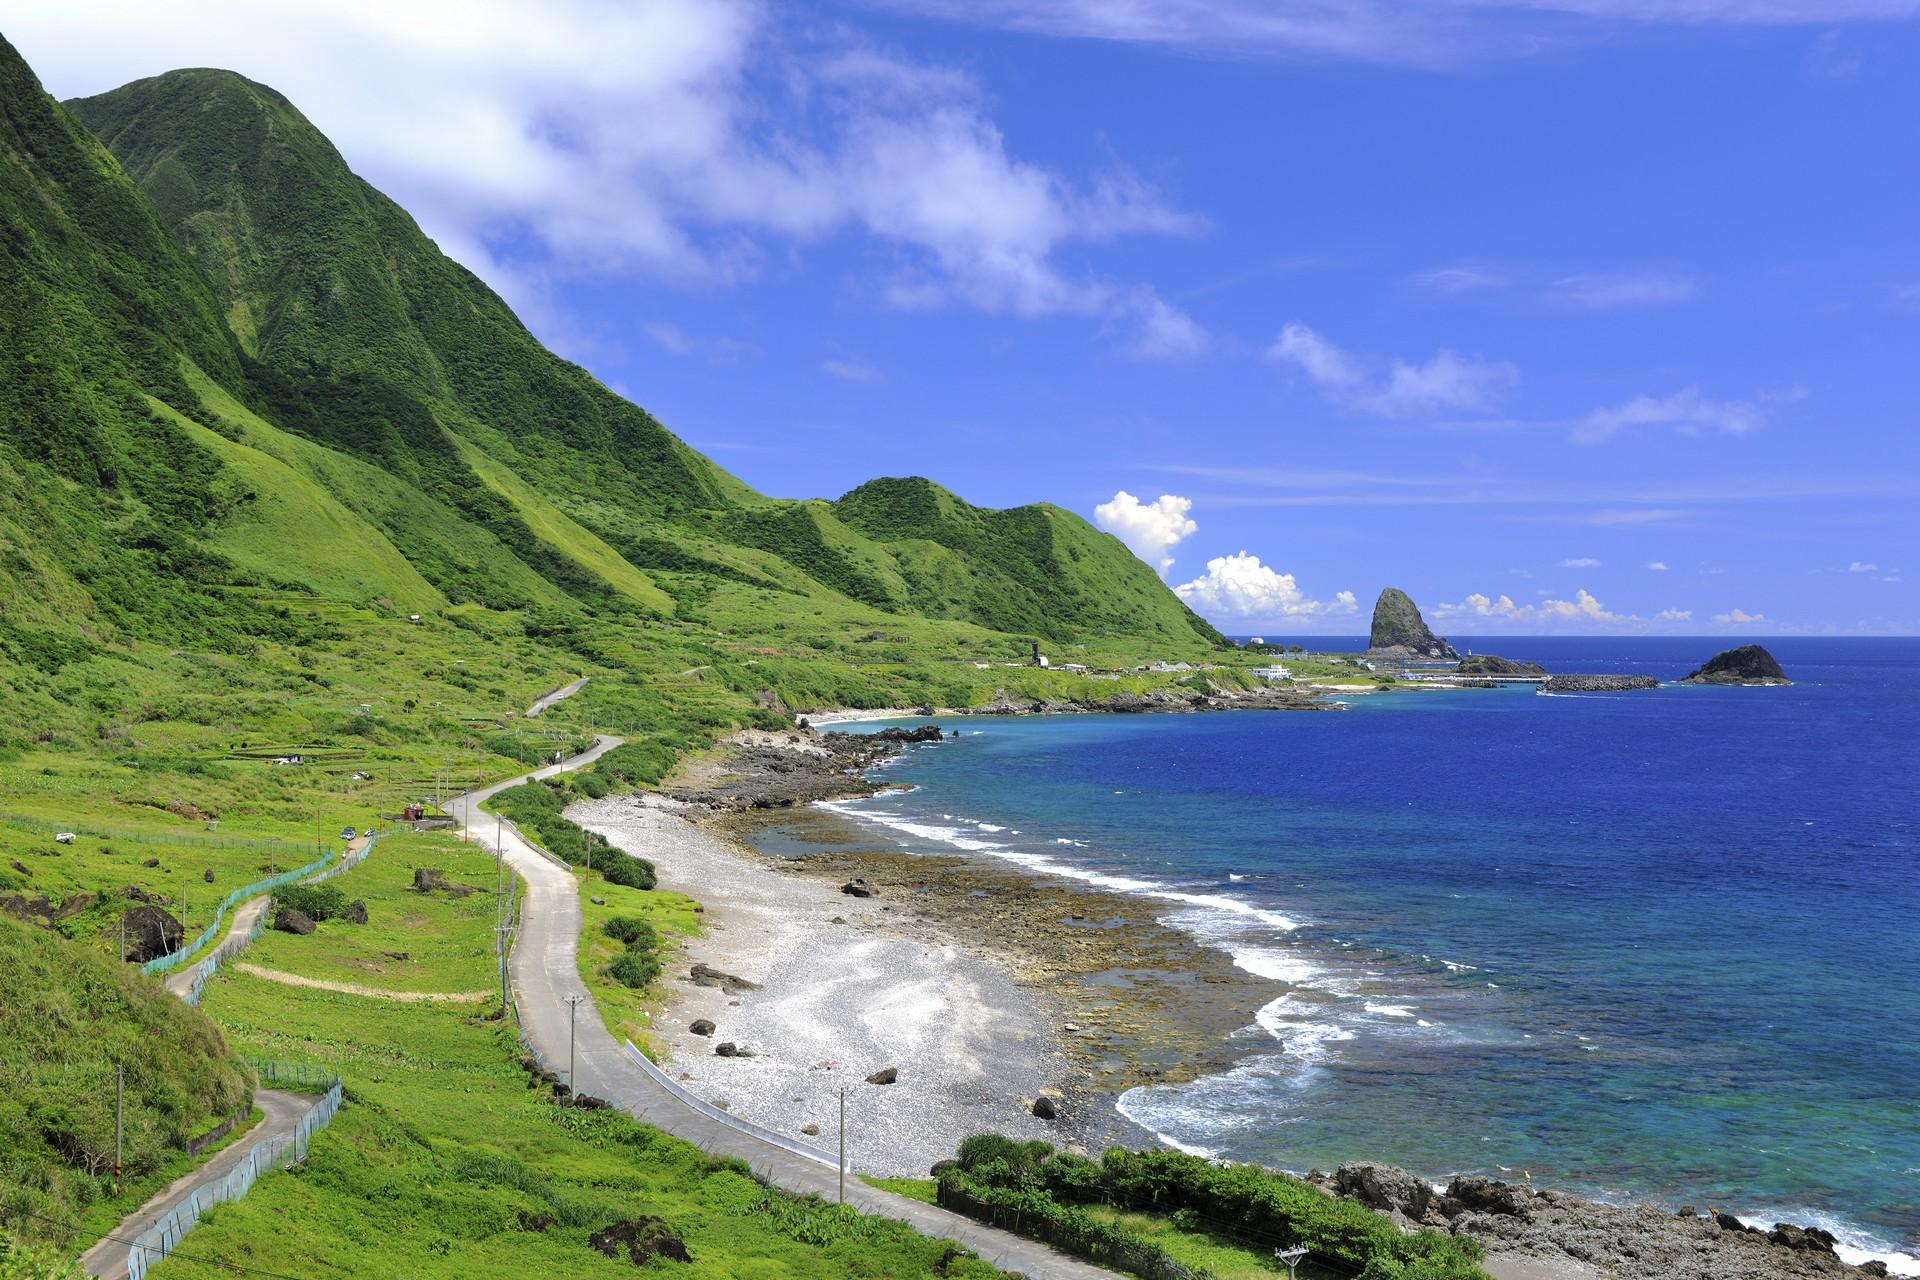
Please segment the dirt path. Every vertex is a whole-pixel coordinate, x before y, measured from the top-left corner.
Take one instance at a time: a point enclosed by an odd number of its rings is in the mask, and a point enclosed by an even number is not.
[[[132,1241],[161,1221],[175,1207],[200,1188],[217,1182],[242,1163],[257,1144],[274,1138],[292,1135],[301,1118],[318,1100],[312,1096],[263,1088],[255,1090],[255,1104],[264,1114],[263,1120],[245,1135],[149,1199],[143,1206],[126,1217],[109,1237],[98,1242],[81,1257],[80,1266],[89,1275],[106,1280],[124,1280],[128,1275],[129,1249]]]
[[[578,679],[540,696],[528,709],[525,714],[527,718],[533,718],[559,701],[576,693],[588,682],[589,677],[583,676]]]
[[[246,963],[237,963],[234,968],[250,975],[285,985],[327,990],[359,996],[402,1002],[443,1001],[478,1001],[493,994],[491,989],[453,992],[413,992],[384,990],[355,983],[313,978]]]
[[[568,996],[591,1002],[579,974],[576,956],[582,918],[575,872],[526,841],[509,823],[498,828],[501,854],[528,885],[520,933],[512,954],[512,976],[525,1034],[550,1064],[569,1064]],[[837,1197],[837,1171],[761,1140],[686,1105],[630,1061],[596,1013],[576,1019],[573,1060],[579,1092],[605,1098],[643,1122],[678,1136],[713,1154],[745,1159],[757,1173],[789,1191]],[[1117,1274],[938,1207],[870,1187],[849,1176],[845,1188],[846,1201],[863,1211],[903,1221],[927,1235],[955,1240],[1001,1268],[1051,1280],[1113,1280]],[[622,741],[602,734],[592,750],[542,770],[455,798],[445,810],[472,823],[485,799],[520,782],[582,767]],[[482,822],[473,831],[484,845],[489,828]]]

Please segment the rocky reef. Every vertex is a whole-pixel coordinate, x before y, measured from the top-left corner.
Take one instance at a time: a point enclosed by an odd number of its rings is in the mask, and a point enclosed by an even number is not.
[[[1470,654],[1460,661],[1456,671],[1461,675],[1506,676],[1536,676],[1548,674],[1546,668],[1536,663],[1518,661],[1495,655],[1485,654]]]
[[[1659,681],[1652,676],[1617,674],[1565,674],[1552,676],[1539,687],[1545,692],[1608,692],[1653,689],[1658,687]]]
[[[1763,645],[1749,644],[1724,651],[1715,655],[1684,678],[1683,683],[1701,684],[1786,685],[1791,683],[1778,663]]]
[[[1402,590],[1390,587],[1382,590],[1376,602],[1370,630],[1369,657],[1391,661],[1430,660],[1454,660],[1461,657],[1453,647],[1430,630],[1412,599]]]
[[[1329,1174],[1313,1172],[1308,1179],[1329,1193],[1387,1213],[1406,1228],[1428,1227],[1481,1240],[1491,1253],[1585,1264],[1607,1276],[1657,1276],[1667,1280],[1772,1280],[1779,1277],[1852,1277],[1889,1274],[1884,1264],[1875,1262],[1856,1268],[1837,1257],[1834,1236],[1818,1228],[1776,1223],[1771,1230],[1748,1227],[1730,1213],[1684,1207],[1676,1214],[1652,1207],[1627,1208],[1594,1203],[1571,1194],[1478,1177],[1455,1177],[1443,1191],[1395,1166],[1354,1161]]]

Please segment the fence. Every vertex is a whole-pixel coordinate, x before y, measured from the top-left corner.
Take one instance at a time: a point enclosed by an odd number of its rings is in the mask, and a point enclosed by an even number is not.
[[[372,851],[379,836],[368,836],[364,845],[358,852],[347,855],[339,863],[312,876],[306,883],[315,884],[321,883],[345,872],[360,864]]]
[[[335,855],[329,848],[317,859],[300,868],[273,876],[232,891],[222,900],[211,922],[196,940],[165,956],[158,957],[145,963],[140,972],[150,976],[177,968],[215,936],[224,921],[226,914],[237,902],[303,878],[327,866]]]
[[[198,1188],[173,1207],[161,1221],[137,1237],[128,1250],[128,1280],[143,1280],[150,1267],[167,1256],[210,1207],[243,1196],[264,1172],[304,1159],[313,1135],[328,1124],[341,1105],[342,1089],[337,1075],[324,1095],[301,1117],[293,1133],[261,1140],[249,1149],[238,1165],[217,1182]]]
[[[58,822],[13,812],[0,812],[0,823],[22,829],[53,835],[68,831],[98,839],[138,845],[178,845],[220,849],[253,848],[268,852],[300,853],[311,847],[307,842],[277,837],[222,835],[214,833],[105,827],[70,821]]]
[[[625,1048],[632,1059],[655,1083],[683,1105],[722,1124],[781,1149],[832,1169],[839,1169],[838,1159],[831,1154],[734,1115],[690,1093],[641,1053],[630,1040],[625,1042]]]

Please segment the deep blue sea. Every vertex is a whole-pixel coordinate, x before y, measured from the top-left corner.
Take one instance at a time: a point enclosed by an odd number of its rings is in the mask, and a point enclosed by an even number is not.
[[[1785,639],[1765,641],[1797,683],[1789,688],[1666,687],[1636,694],[1544,696],[1528,688],[1352,697],[1348,712],[974,718],[946,722],[963,736],[894,761],[887,776],[917,789],[836,806],[920,849],[964,848],[1164,900],[1163,918],[1285,986],[1235,1041],[1247,1054],[1231,1072],[1184,1085],[1135,1089],[1118,1106],[1143,1128],[1186,1147],[1297,1170],[1363,1157],[1397,1162],[1438,1180],[1456,1172],[1531,1173],[1535,1181],[1618,1200],[1719,1207],[1759,1221],[1821,1222],[1859,1249],[1920,1253],[1920,639]],[[1562,671],[1639,672],[1675,680],[1727,642],[1684,638],[1500,638],[1474,646]],[[1352,651],[1364,640],[1316,638],[1295,642]]]

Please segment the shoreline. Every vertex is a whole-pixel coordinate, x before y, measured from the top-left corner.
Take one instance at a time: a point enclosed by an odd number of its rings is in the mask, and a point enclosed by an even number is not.
[[[1036,1122],[1021,1108],[983,1106],[954,1128],[957,1134],[989,1128],[1072,1147],[1112,1138],[1137,1147],[1158,1137],[1121,1116],[1115,1104],[1132,1083],[1174,1084],[1227,1069],[1241,1054],[1225,1042],[1288,985],[1235,970],[1228,957],[1156,918],[1149,900],[953,852],[910,852],[886,847],[851,818],[820,806],[817,781],[800,783],[791,801],[760,790],[753,800],[687,805],[688,788],[680,787],[679,820],[721,848],[736,873],[760,878],[809,904],[824,904],[852,923],[848,905],[863,905],[877,937],[942,950],[964,967],[967,956],[1010,980],[996,991],[1042,1023],[1067,1069],[1059,1077],[1060,1122]],[[1496,1277],[1600,1275],[1658,1258],[1665,1274],[1715,1280],[1888,1274],[1863,1253],[1840,1246],[1859,1268],[1797,1228],[1757,1232],[1730,1215],[1682,1217],[1651,1205],[1608,1205],[1565,1192],[1510,1187],[1450,1222],[1413,1203],[1373,1203],[1402,1222],[1473,1234],[1495,1251]],[[1152,1000],[1110,999],[1098,1014],[1086,1014],[1088,987],[1119,975],[1129,987],[1159,967],[1143,953],[1124,972],[1068,962],[1083,936],[1133,935],[1154,929],[1179,938],[1174,954],[1213,961],[1213,974],[1189,969]],[[749,745],[761,752],[781,746],[832,760],[817,738],[803,731],[755,735]],[[804,986],[844,963],[831,941],[811,932]],[[663,879],[715,905],[715,884],[680,884],[670,854],[651,844],[636,850],[656,859]],[[906,1120],[907,1146],[942,1159],[952,1153]],[[837,883],[857,875],[879,887],[880,897],[858,900],[838,894]],[[1239,1001],[1214,999],[1213,1015],[1194,1019],[1193,996],[1218,996],[1218,985],[1238,986]],[[709,785],[740,760],[724,752],[700,771]],[[1012,1044],[1021,1079],[1033,1078],[1031,1044]],[[924,1176],[926,1165],[902,1157],[889,1170]],[[898,711],[851,712],[840,721],[892,718]],[[761,997],[751,992],[728,1010],[738,1017]],[[685,1022],[678,999],[659,1024]],[[629,797],[618,802],[646,810],[663,802]],[[794,944],[777,940],[759,947],[762,956]],[[1894,1255],[1899,1274],[1915,1274],[1904,1255]],[[1008,1113],[1032,1130],[1002,1123]],[[673,1069],[686,1070],[676,1045]],[[847,794],[873,794],[871,782]]]

